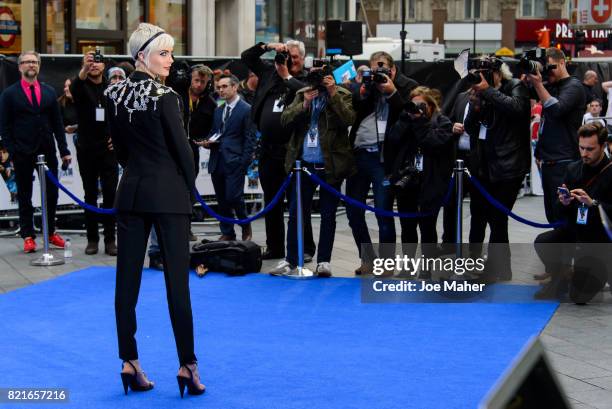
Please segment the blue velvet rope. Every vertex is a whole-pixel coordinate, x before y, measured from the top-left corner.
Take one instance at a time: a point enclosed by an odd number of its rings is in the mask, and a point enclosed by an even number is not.
[[[496,208],[503,213],[512,218],[520,222],[533,227],[538,228],[557,228],[565,226],[566,222],[561,221],[552,223],[551,224],[534,222],[517,215],[507,208],[496,199],[487,192],[479,181],[470,175],[469,178],[472,183],[480,192],[485,198],[488,201]]]
[[[317,175],[315,173],[307,172],[308,176],[316,183],[329,192],[342,200],[349,205],[373,212],[378,215],[385,217],[414,218],[420,218],[434,215],[443,206],[449,201],[453,191],[454,177],[451,178],[447,192],[440,206],[431,211],[425,212],[416,212],[406,213],[390,211],[373,207],[359,201],[343,194],[335,189],[324,181]]]
[[[283,194],[288,187],[293,173],[290,173],[286,178],[283,184],[270,203],[255,215],[245,219],[236,219],[223,216],[217,213],[209,206],[205,202],[196,189],[193,190],[196,199],[202,206],[207,213],[214,218],[222,222],[241,225],[247,224],[261,217],[267,213],[273,208],[275,207],[282,197]]]
[[[117,209],[113,208],[109,209],[101,208],[86,203],[81,200],[60,183],[53,173],[47,168],[45,172],[48,179],[49,178],[54,185],[55,185],[66,194],[81,207],[92,212],[100,214],[113,215],[117,213]]]

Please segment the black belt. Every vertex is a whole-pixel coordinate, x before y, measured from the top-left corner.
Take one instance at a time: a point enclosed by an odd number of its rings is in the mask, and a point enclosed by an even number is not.
[[[544,166],[553,166],[562,163],[572,162],[575,160],[569,159],[562,159],[564,160],[547,161],[543,161],[540,163]]]

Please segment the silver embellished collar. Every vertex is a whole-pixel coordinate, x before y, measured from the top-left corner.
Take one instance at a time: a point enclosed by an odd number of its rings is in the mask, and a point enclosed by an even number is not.
[[[131,116],[134,111],[147,111],[150,107],[152,102],[153,108],[151,109],[156,110],[156,103],[163,95],[174,92],[172,89],[159,83],[152,79],[147,79],[136,81],[132,81],[130,78],[110,86],[104,91],[104,95],[108,97],[114,103],[115,109],[115,116],[117,116],[117,106],[122,103],[128,112],[129,116],[129,120],[131,123]]]

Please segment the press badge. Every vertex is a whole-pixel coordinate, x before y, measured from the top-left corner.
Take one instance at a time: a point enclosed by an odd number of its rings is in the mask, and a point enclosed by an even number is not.
[[[318,147],[318,135],[310,135],[310,133],[307,137],[307,147],[310,148],[314,148]]]
[[[423,155],[419,153],[418,153],[415,158],[415,168],[420,172],[424,171],[423,170]]]
[[[481,140],[486,140],[487,134],[487,128],[483,125],[482,124],[480,125],[479,138]]]
[[[273,108],[273,112],[276,113],[282,113],[284,109],[284,98],[279,98],[275,100]]]
[[[381,120],[377,120],[377,131],[379,135],[381,135],[385,134],[386,131],[387,121]]]
[[[97,108],[96,109],[96,121],[99,122],[104,122],[105,120],[105,112],[104,108],[100,107],[99,107]]]
[[[583,206],[578,207],[577,218],[576,223],[580,225],[586,225],[587,223],[588,213],[588,209],[586,206],[582,205]]]

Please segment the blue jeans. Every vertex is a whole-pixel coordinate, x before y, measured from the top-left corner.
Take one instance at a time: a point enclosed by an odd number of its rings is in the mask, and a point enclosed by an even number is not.
[[[393,198],[390,186],[384,186],[385,177],[383,164],[379,161],[379,152],[369,152],[363,149],[357,149],[354,154],[358,172],[347,180],[346,192],[348,196],[365,204],[371,185],[374,196],[374,207],[386,210],[393,210]],[[370,254],[362,254],[362,245],[372,243],[365,217],[365,210],[348,205],[346,209],[350,227],[361,258],[368,261],[375,257],[374,252],[366,251]],[[376,215],[379,229],[379,243],[396,243],[395,222],[393,217],[384,217]],[[391,252],[393,246],[388,246]]]
[[[323,189],[320,189],[319,196],[319,203],[321,218],[319,239],[317,255],[317,263],[326,262],[330,262],[335,234],[336,222],[336,212],[340,199]],[[290,190],[289,216],[287,234],[287,255],[286,260],[295,267],[298,263],[297,240],[297,216],[296,183],[294,177],[289,188]],[[301,187],[303,214],[304,220],[310,219],[313,197],[317,186],[304,172],[301,179]],[[305,165],[312,173],[316,173],[319,177],[325,180],[325,175],[323,170],[316,170],[310,165]],[[331,184],[335,189],[340,190],[341,183]]]

